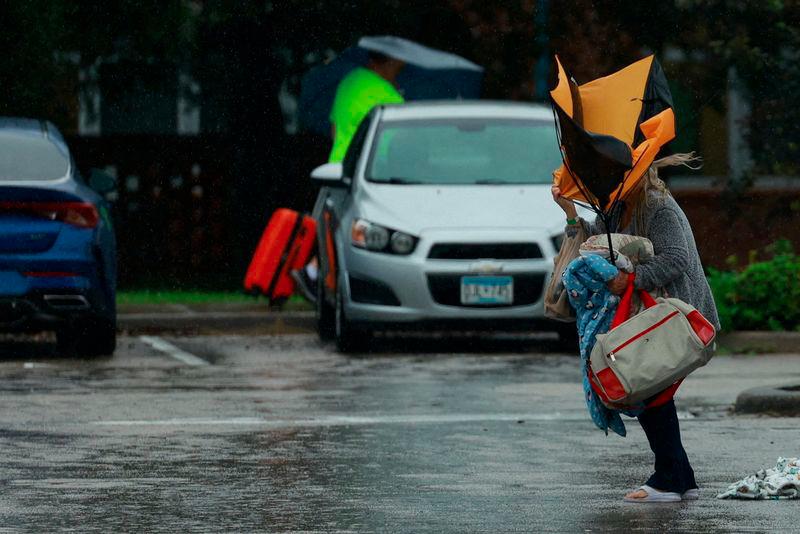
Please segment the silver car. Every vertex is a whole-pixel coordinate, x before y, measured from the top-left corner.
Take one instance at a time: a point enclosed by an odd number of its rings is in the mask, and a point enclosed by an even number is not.
[[[574,336],[574,326],[544,321],[543,295],[563,233],[564,215],[550,197],[551,173],[561,163],[551,110],[547,106],[507,102],[463,101],[377,106],[361,124],[342,163],[328,163],[313,170],[311,177],[322,186],[315,209],[318,231],[320,270],[317,291],[318,326],[322,338],[334,337],[341,352],[362,348],[374,330],[433,327],[441,329],[561,329],[564,336]]]

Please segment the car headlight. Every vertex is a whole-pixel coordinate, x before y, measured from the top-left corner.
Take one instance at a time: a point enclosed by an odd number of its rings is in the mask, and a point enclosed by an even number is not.
[[[392,253],[400,255],[407,255],[413,252],[417,242],[416,238],[403,232],[393,230],[370,222],[362,219],[357,219],[353,224],[351,228],[351,243],[357,247],[376,252],[381,252]]]
[[[410,254],[413,250],[415,245],[415,241],[413,237],[407,234],[400,232],[394,232],[391,237],[391,247],[393,252],[403,255]]]
[[[563,243],[565,237],[565,233],[562,233],[551,237],[551,241],[554,247],[556,252],[559,252]]]

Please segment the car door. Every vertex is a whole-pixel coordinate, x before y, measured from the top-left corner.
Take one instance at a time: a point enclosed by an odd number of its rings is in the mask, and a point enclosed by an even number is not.
[[[337,234],[346,236],[347,232],[338,232],[341,221],[352,200],[353,183],[355,179],[358,162],[365,147],[371,125],[376,116],[374,109],[360,124],[349,146],[342,164],[343,169],[342,174],[344,180],[349,182],[349,187],[322,187],[315,211],[319,208],[320,214],[317,218],[319,227],[318,236],[318,244],[320,264],[320,274],[324,283],[326,301],[334,303],[339,262],[336,253],[336,244]]]

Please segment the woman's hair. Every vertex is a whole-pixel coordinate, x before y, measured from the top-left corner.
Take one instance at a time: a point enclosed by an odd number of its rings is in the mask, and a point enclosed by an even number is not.
[[[642,178],[640,187],[631,196],[632,211],[625,227],[632,221],[640,235],[647,233],[646,223],[649,211],[663,204],[665,198],[671,195],[665,183],[659,176],[658,170],[665,167],[676,166],[683,166],[693,170],[701,168],[702,157],[697,156],[695,152],[678,153],[654,161]]]

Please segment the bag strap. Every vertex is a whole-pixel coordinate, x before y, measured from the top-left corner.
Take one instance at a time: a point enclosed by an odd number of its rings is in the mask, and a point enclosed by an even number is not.
[[[677,390],[682,383],[684,379],[682,378],[655,396],[645,401],[646,408],[652,408],[661,406],[672,400]]]
[[[642,289],[639,292],[640,299],[647,309],[654,306],[658,303],[650,294],[650,293]]]
[[[620,301],[618,305],[617,310],[610,326],[609,330],[612,330],[628,319],[630,315],[632,307],[632,300],[634,288],[635,273],[628,273],[628,283]]]
[[[631,315],[633,304],[633,300],[635,273],[628,273],[628,283],[620,301],[618,307],[609,329],[612,330],[627,320]],[[638,294],[646,309],[654,306],[658,303],[647,291],[640,289]]]

